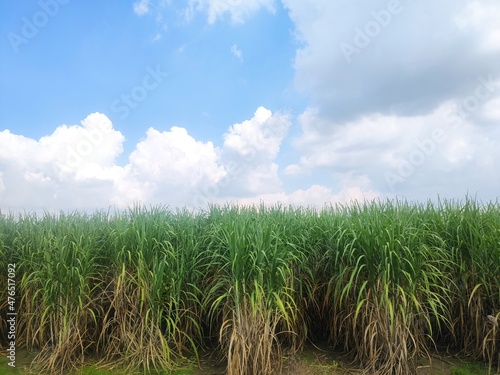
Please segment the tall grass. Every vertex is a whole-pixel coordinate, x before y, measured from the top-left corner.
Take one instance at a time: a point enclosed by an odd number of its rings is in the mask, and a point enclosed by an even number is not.
[[[173,369],[186,357],[199,358],[200,351],[215,351],[227,364],[227,373],[233,375],[280,373],[284,355],[300,351],[306,341],[325,341],[349,355],[369,373],[388,374],[406,374],[415,372],[415,360],[440,349],[454,350],[461,355],[486,361],[492,369],[500,363],[500,206],[496,203],[483,205],[469,198],[464,201],[441,201],[436,204],[393,201],[331,206],[318,211],[307,208],[214,206],[203,212],[171,211],[163,207],[134,207],[125,212],[82,214],[0,216],[0,265],[6,271],[8,263],[17,263],[18,311],[17,346],[40,352],[33,364],[38,371],[65,373],[80,366],[89,358],[98,359],[102,366],[118,366],[147,373]],[[4,317],[7,307],[5,271],[0,276],[0,310]],[[6,322],[2,320],[0,337],[6,337]]]

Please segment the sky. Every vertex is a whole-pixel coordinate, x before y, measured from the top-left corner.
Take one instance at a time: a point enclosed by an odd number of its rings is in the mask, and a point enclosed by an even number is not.
[[[0,6],[0,211],[12,211],[124,209],[136,204],[204,209],[209,203],[274,204],[321,207],[330,204],[379,199],[406,199],[414,201],[475,197],[483,202],[496,201],[500,193],[500,3],[496,0],[334,0],[86,0],[4,0]]]

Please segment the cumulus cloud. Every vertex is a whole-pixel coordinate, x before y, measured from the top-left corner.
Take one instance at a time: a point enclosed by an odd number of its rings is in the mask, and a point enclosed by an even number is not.
[[[38,141],[13,134],[6,130],[0,134],[0,166],[3,184],[0,203],[16,209],[24,207],[33,208],[53,207],[58,208],[94,208],[115,205],[121,207],[140,202],[179,205],[185,204],[192,189],[197,186],[214,183],[224,175],[224,170],[217,162],[216,150],[211,142],[204,143],[194,140],[184,128],[174,127],[168,132],[160,132],[152,128],[147,131],[146,139],[139,143],[129,157],[129,163],[124,166],[116,165],[116,159],[122,152],[123,135],[112,128],[110,120],[103,114],[96,113],[88,116],[80,125],[61,125],[51,135],[43,137]]]
[[[345,192],[335,194],[329,188],[318,186],[285,194],[276,160],[282,143],[291,124],[291,118],[285,113],[274,113],[263,107],[259,107],[251,119],[232,125],[223,136],[223,144],[219,149],[211,142],[202,142],[195,139],[182,127],[174,126],[168,131],[160,131],[151,127],[130,154],[125,165],[117,165],[117,158],[123,151],[124,136],[113,128],[111,121],[103,114],[97,113],[91,114],[78,125],[61,125],[51,134],[36,140],[14,134],[7,130],[0,132],[0,205],[3,209],[22,210],[56,210],[81,209],[90,210],[112,206],[123,208],[137,203],[197,207],[204,206],[210,202],[224,202],[257,203],[266,196],[273,202],[280,201],[293,204],[318,204],[344,196]],[[353,192],[352,196],[360,196],[362,190]]]
[[[426,199],[444,191],[447,197],[462,197],[467,193],[493,198],[500,183],[498,172],[500,157],[500,128],[478,123],[477,119],[488,117],[488,109],[499,99],[492,96],[477,112],[463,113],[462,103],[451,101],[445,103],[429,114],[417,116],[405,116],[374,114],[333,126],[330,119],[314,108],[307,109],[298,119],[303,133],[293,142],[300,155],[299,160],[282,170],[276,161],[292,121],[289,115],[259,107],[250,119],[230,126],[222,138],[222,146],[216,147],[213,143],[196,140],[182,127],[174,126],[165,132],[151,127],[128,157],[128,162],[122,166],[117,164],[117,158],[122,152],[123,135],[114,129],[106,115],[95,113],[90,115],[78,125],[61,125],[51,134],[36,140],[14,134],[7,130],[0,132],[0,204],[3,209],[93,209],[111,206],[126,207],[136,203],[196,207],[205,206],[208,202],[223,203],[258,204],[262,202],[321,207],[334,202],[348,203],[354,200],[362,201],[396,195],[419,199]],[[290,190],[285,182],[295,178],[303,179],[304,187]],[[323,185],[314,182],[315,171],[324,176]]]
[[[167,132],[160,132],[152,128],[148,129],[146,139],[138,144],[129,157],[129,179],[137,181],[147,182],[148,186],[143,186],[144,200],[150,203],[167,203],[175,206],[191,204],[193,192],[201,186],[216,184],[227,173],[217,159],[217,150],[211,142],[203,143],[192,138],[184,128],[173,127]]]
[[[252,154],[256,158],[264,160],[273,160],[277,155],[280,144],[286,134],[290,124],[290,119],[287,115],[279,114],[273,116],[271,111],[263,107],[259,107],[255,113],[253,118],[238,124],[234,124],[224,136],[224,151],[239,154],[242,158]]]
[[[278,203],[319,207],[336,202],[345,203],[382,198],[394,193],[414,198],[427,198],[445,190],[448,196],[462,197],[467,192],[494,197],[500,182],[497,172],[500,159],[500,128],[486,124],[482,132],[478,131],[477,119],[488,117],[485,108],[464,115],[458,102],[447,102],[428,115],[406,116],[373,114],[335,126],[316,109],[310,108],[298,118],[303,133],[293,144],[300,153],[299,161],[282,170],[277,161],[283,142],[292,123],[289,115],[259,107],[251,118],[231,126],[223,136],[221,148],[212,143],[195,140],[183,127],[173,126],[168,132],[150,128],[129,156],[126,165],[117,165],[117,158],[123,151],[124,138],[104,114],[92,113],[78,125],[61,125],[51,134],[36,140],[14,134],[7,130],[0,132],[0,205],[4,210],[81,209],[89,210],[111,206],[123,208],[136,203],[195,207],[203,207],[210,202],[220,203],[237,202],[241,204]],[[290,190],[285,182],[298,177],[305,187]],[[315,170],[325,177],[323,185],[313,182]],[[485,106],[492,106],[498,99],[485,100]]]
[[[291,124],[291,120],[288,115],[280,113],[274,114],[269,110],[259,106],[252,119],[231,126],[225,135],[220,157],[223,165],[231,165],[234,174],[238,174],[238,178],[233,178],[228,184],[226,189],[227,193],[236,196],[254,195],[265,192],[274,192],[282,189],[282,184],[278,175],[278,166],[275,162],[282,142]]]
[[[7,130],[0,132],[0,169],[3,173],[4,191],[0,197],[2,205],[17,208],[27,207],[38,208],[51,206],[64,208],[70,207],[106,206],[112,194],[109,190],[116,167],[114,163],[116,158],[122,151],[123,134],[112,129],[111,122],[104,115],[96,113],[88,116],[80,126],[60,126],[50,135],[43,137],[39,141],[14,134]]]
[[[473,121],[474,117],[459,117],[456,111],[458,103],[446,102],[430,114],[418,116],[404,116],[375,114],[345,123],[341,125],[329,123],[330,119],[322,117],[316,109],[309,109],[299,118],[303,134],[295,140],[295,145],[301,154],[300,161],[285,168],[285,173],[292,176],[305,174],[313,170],[321,170],[332,175],[334,179],[341,179],[346,176],[353,180],[348,185],[352,187],[364,187],[383,196],[401,195],[421,199],[435,196],[440,193],[455,197],[462,197],[469,192],[479,193],[486,197],[495,197],[500,178],[495,171],[500,161],[500,132],[498,127],[484,127]]]

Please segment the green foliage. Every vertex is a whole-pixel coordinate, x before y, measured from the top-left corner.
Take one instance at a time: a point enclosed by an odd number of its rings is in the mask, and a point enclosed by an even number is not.
[[[305,342],[327,340],[331,345],[358,360],[369,372],[383,374],[405,374],[413,372],[413,359],[430,353],[436,345],[446,345],[469,357],[485,360],[494,369],[500,357],[500,330],[485,317],[500,317],[500,205],[466,201],[442,201],[437,204],[414,204],[402,201],[329,206],[319,210],[278,206],[226,207],[213,206],[204,212],[172,211],[162,207],[135,207],[123,212],[73,213],[38,217],[29,214],[0,216],[0,266],[6,269],[8,263],[15,263],[18,301],[17,346],[41,352],[35,360],[36,372],[65,373],[82,367],[88,358],[98,358],[99,365],[149,373],[174,371],[188,356],[198,358],[199,350],[214,349],[228,362],[228,374],[268,374],[280,372],[282,351],[300,351]],[[0,274],[0,314],[7,312],[6,274]],[[2,320],[0,337],[5,337],[6,323]]]
[[[451,368],[451,375],[487,375],[488,371],[487,367],[484,366],[479,364],[473,363],[466,363],[460,366],[455,366]]]

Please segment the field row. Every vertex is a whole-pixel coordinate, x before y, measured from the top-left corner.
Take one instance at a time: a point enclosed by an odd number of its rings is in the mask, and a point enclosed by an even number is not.
[[[455,351],[465,356],[483,360],[494,370],[500,370],[500,207],[499,203],[483,204],[467,199],[463,202],[444,201],[437,203],[379,202],[328,207],[320,211],[288,207],[212,207],[205,212],[171,211],[163,207],[148,208],[136,207],[126,212],[83,214],[0,216],[0,289],[0,310],[4,318],[8,311],[8,264],[15,264],[16,305],[17,312],[16,347],[40,351],[34,364],[37,371],[64,373],[83,364],[90,358],[98,358],[103,365],[120,366],[149,373],[173,369],[187,356],[197,357],[201,350],[214,350],[227,361],[228,375],[280,373],[284,353],[299,352],[306,342],[326,343],[349,355],[371,374],[408,374],[414,372],[414,361],[439,347]],[[7,319],[2,319],[0,338],[6,338],[9,327]],[[8,349],[8,340],[1,347]]]

